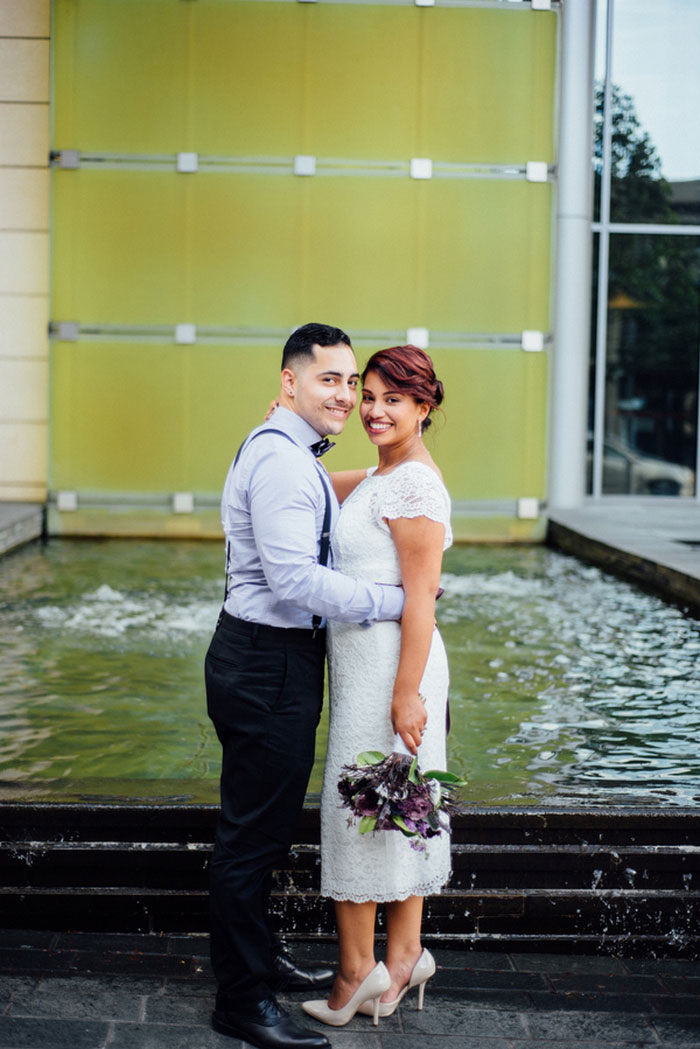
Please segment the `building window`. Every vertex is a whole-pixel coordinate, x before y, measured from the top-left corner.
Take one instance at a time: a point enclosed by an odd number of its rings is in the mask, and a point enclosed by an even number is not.
[[[700,352],[700,129],[696,116],[700,102],[700,6],[683,0],[599,0],[596,75],[593,325],[589,423],[588,492],[594,494],[698,496],[698,363]]]

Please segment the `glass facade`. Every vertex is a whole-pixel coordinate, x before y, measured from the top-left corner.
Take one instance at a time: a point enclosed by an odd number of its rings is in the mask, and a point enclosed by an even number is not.
[[[497,502],[509,534],[518,498],[546,498],[548,352],[523,352],[523,331],[549,332],[550,316],[558,11],[538,11],[525,4],[420,7],[392,2],[305,4],[203,0],[190,5],[166,0],[53,0],[52,314],[50,488],[76,492],[80,510],[52,518],[52,528],[82,534],[107,506],[136,507],[122,528],[140,529],[143,506],[169,506],[169,492],[194,492],[220,532],[217,504],[233,450],[263,416],[278,383],[280,347],[294,325],[321,317],[349,331],[361,366],[374,349],[407,340],[407,328],[423,329],[450,400],[430,439],[456,504],[487,503],[486,522]],[[333,455],[336,470],[368,463],[366,438],[354,417]],[[431,177],[412,177],[412,160],[431,160]],[[547,170],[544,178],[528,178],[529,161]]]
[[[603,0],[598,5],[596,84],[593,320],[588,457],[588,491],[594,495],[697,496],[698,416],[698,362],[700,351],[700,124],[696,118],[700,102],[700,5],[683,0]]]

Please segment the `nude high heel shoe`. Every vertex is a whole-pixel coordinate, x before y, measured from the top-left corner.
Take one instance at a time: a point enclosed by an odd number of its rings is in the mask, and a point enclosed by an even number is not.
[[[395,1000],[388,1002],[379,1002],[378,1011],[378,1017],[388,1017],[394,1013],[398,1005],[409,989],[418,986],[418,1009],[423,1010],[425,987],[427,981],[435,974],[436,966],[433,957],[427,949],[423,949],[422,953],[412,971],[408,982],[399,993]],[[366,1003],[356,1010],[364,1015],[372,1015],[372,1008]]]
[[[379,1009],[381,995],[391,986],[391,979],[384,963],[379,962],[358,987],[346,1005],[339,1009],[331,1009],[325,1000],[314,1000],[301,1003],[304,1011],[315,1019],[332,1026],[345,1026],[360,1009],[373,1017],[374,1026],[378,1024]]]

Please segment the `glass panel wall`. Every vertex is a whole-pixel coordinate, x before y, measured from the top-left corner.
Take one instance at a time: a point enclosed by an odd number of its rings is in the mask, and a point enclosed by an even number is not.
[[[610,262],[608,287],[606,384],[605,395],[605,438],[603,460],[603,494],[692,495],[697,439],[698,348],[700,344],[700,238],[658,235],[613,235],[610,240]]]
[[[613,110],[613,152],[611,222],[694,223],[700,221],[700,62],[700,4],[695,0],[614,0],[614,32],[612,52]]]
[[[698,441],[698,363],[700,352],[700,122],[696,119],[700,100],[700,5],[684,0],[601,0],[598,6],[597,75],[594,164],[595,170],[593,325],[590,391],[588,491],[595,495],[646,495],[695,496]]]

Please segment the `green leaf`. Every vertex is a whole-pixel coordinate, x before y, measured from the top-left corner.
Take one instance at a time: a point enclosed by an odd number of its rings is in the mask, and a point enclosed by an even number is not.
[[[392,818],[392,820],[396,826],[400,829],[403,834],[410,837],[415,836],[416,832],[409,829],[401,816],[395,815]]]
[[[362,835],[373,831],[377,822],[377,816],[364,816],[359,823],[359,831]]]
[[[387,757],[383,753],[376,751],[365,751],[358,754],[356,763],[361,766],[374,764],[383,761]]]
[[[467,782],[466,780],[452,773],[440,770],[432,770],[424,772],[423,774],[426,779],[433,779],[440,783],[448,784],[454,786],[464,786]]]
[[[413,783],[418,783],[417,768],[418,761],[417,756],[414,756],[410,767],[408,776],[408,780]]]

